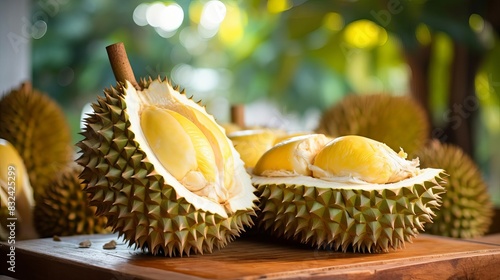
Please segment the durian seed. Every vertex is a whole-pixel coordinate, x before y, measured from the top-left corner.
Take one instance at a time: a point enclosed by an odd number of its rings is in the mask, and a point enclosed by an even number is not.
[[[116,249],[116,241],[114,240],[112,240],[108,242],[103,245],[103,249],[111,250],[112,249]]]
[[[79,243],[79,248],[90,248],[92,244],[90,240],[85,240]]]

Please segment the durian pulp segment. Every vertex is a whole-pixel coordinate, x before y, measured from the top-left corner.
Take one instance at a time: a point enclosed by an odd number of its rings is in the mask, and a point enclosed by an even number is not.
[[[0,138],[0,183],[7,193],[8,186],[14,186],[16,195],[20,195],[24,192],[31,192],[31,187],[29,184],[29,179],[27,176],[27,171],[25,167],[24,163],[20,155],[12,144],[6,140]]]
[[[290,138],[279,143],[266,152],[259,160],[253,170],[254,174],[261,176],[283,177],[290,176],[297,176],[301,175],[308,176],[312,175],[310,168],[315,156],[330,139],[322,134],[311,134],[309,135],[303,135]]]
[[[230,140],[231,139],[235,148],[239,153],[247,168],[253,168],[256,164],[261,156],[275,144],[276,136],[274,132],[269,129],[253,129],[249,130],[242,130],[227,134]]]
[[[135,131],[135,139],[144,151],[155,168],[177,192],[179,196],[183,197],[193,205],[202,210],[218,214],[226,218],[228,212],[234,212],[239,209],[251,209],[254,202],[247,197],[255,197],[253,189],[243,187],[251,184],[250,178],[243,167],[243,163],[225,135],[223,129],[217,125],[212,117],[208,117],[198,110],[199,105],[183,94],[169,94],[176,91],[168,82],[161,83],[155,79],[144,91],[138,91],[127,81],[125,88],[125,99],[132,131]],[[148,156],[157,154],[149,146],[141,125],[141,116],[142,110],[150,106],[154,106],[163,110],[170,110],[181,115],[183,120],[188,119],[189,123],[197,128],[195,135],[201,131],[204,136],[198,135],[204,151],[207,151],[206,142],[210,144],[213,155],[215,174],[214,184],[210,184],[202,191],[209,196],[195,194],[175,178],[162,163],[158,156]],[[173,135],[173,132],[165,131],[165,137],[172,137],[176,139],[177,135]],[[210,162],[212,155],[202,154],[201,158]],[[173,149],[180,149],[181,143],[175,143]],[[184,139],[193,139],[184,134]],[[173,165],[179,159],[175,157]],[[170,157],[166,153],[164,157]]]
[[[418,159],[411,161],[406,160],[406,155],[402,150],[398,154],[386,145],[377,141],[364,137],[354,135],[350,135],[336,138],[330,142],[316,155],[313,166],[313,177],[328,180],[334,180],[339,177],[349,178],[353,178],[372,183],[381,184],[397,182],[415,175],[418,171]]]
[[[32,188],[30,184],[29,177],[22,158],[13,145],[4,139],[0,139],[0,172],[1,206],[4,207],[10,205],[14,202],[16,203],[15,212],[16,217],[22,224],[18,234],[18,239],[29,239],[38,237],[33,222],[33,208],[35,204]],[[0,227],[0,236],[4,235],[2,231],[4,227]],[[14,200],[11,199],[12,196]]]
[[[148,143],[153,149],[157,158],[168,171],[189,190],[199,195],[208,197],[214,200],[218,198],[210,196],[215,193],[210,190],[217,183],[216,178],[217,171],[215,165],[214,153],[210,144],[205,136],[197,126],[189,120],[178,113],[168,109],[159,108],[154,106],[145,106],[141,111],[141,127]]]
[[[376,190],[399,189],[403,187],[407,187],[422,183],[423,182],[431,181],[440,176],[439,174],[443,172],[443,169],[427,168],[421,170],[418,174],[410,178],[405,179],[398,182],[382,184],[370,183],[359,180],[343,178],[340,177],[335,180],[329,180],[329,181],[316,178],[310,176],[278,177],[254,176],[252,178],[254,185],[260,185],[283,184],[293,186],[314,186],[315,188],[330,189],[353,189],[370,191],[372,190]]]

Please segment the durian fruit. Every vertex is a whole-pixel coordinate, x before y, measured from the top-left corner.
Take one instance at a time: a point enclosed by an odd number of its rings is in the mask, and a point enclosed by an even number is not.
[[[276,133],[269,129],[251,129],[247,130],[241,130],[237,131],[227,134],[228,138],[231,140],[236,150],[239,154],[244,163],[246,168],[253,168],[261,156],[274,145],[277,138]]]
[[[56,175],[62,167],[69,163],[72,159],[71,136],[69,127],[66,121],[65,116],[58,104],[49,97],[36,89],[33,89],[29,83],[24,83],[20,88],[15,89],[3,96],[0,100],[0,137],[10,142],[17,150],[20,154],[27,169],[31,185],[35,188],[33,191],[35,199],[44,192],[45,187]]]
[[[312,134],[290,138],[276,145],[264,154],[253,169],[252,181],[258,189],[261,198],[260,205],[259,224],[265,230],[276,236],[294,240],[320,248],[328,248],[345,251],[350,250],[364,252],[386,252],[390,249],[397,249],[402,247],[424,229],[424,224],[432,222],[434,212],[439,206],[441,202],[440,196],[445,189],[440,185],[444,174],[442,169],[419,169],[417,159],[410,161],[405,159],[406,155],[403,151],[397,153],[384,144],[368,138],[354,135],[339,137],[332,140],[321,134]]]
[[[241,158],[244,162],[247,169],[253,168],[257,162],[264,153],[275,145],[280,142],[296,136],[304,135],[310,133],[301,131],[293,132],[288,132],[280,129],[262,128],[254,128],[252,129],[244,129],[227,134],[228,138],[231,140],[236,150],[240,155]]]
[[[137,90],[128,82],[104,91],[104,97],[100,97],[92,106],[94,112],[85,120],[84,139],[78,143],[81,155],[77,162],[85,168],[80,175],[90,196],[90,205],[97,207],[96,214],[107,217],[109,226],[132,245],[154,254],[161,254],[170,256],[209,252],[224,246],[252,224],[252,218],[255,214],[255,189],[241,159],[222,129],[202,106],[190,99],[176,87],[172,87],[168,80],[142,80],[142,90]]]
[[[38,237],[33,224],[33,208],[35,204],[27,172],[21,157],[13,145],[5,139],[0,139],[0,219],[0,240],[9,240],[10,237],[14,240],[32,239]],[[7,227],[13,223],[15,227]],[[15,228],[15,232],[11,230]]]
[[[82,234],[109,233],[111,229],[106,227],[107,221],[105,217],[95,217],[95,207],[90,207],[88,202],[87,195],[83,190],[84,186],[79,178],[82,168],[74,163],[61,170],[59,175],[50,183],[45,192],[38,197],[34,211],[35,225],[37,231],[41,237],[66,236]]]
[[[429,136],[429,125],[424,109],[410,96],[394,96],[387,94],[372,94],[370,95],[351,95],[346,97],[338,103],[333,106],[323,114],[319,122],[316,132],[326,134],[335,137],[354,134],[367,137],[378,141],[384,143],[394,150],[398,150],[402,148],[409,154],[413,154],[415,151],[424,146]]]
[[[440,210],[436,212],[435,223],[426,225],[426,232],[437,235],[459,238],[472,238],[484,235],[488,230],[492,222],[492,218],[494,213],[493,206],[486,184],[477,166],[471,158],[467,155],[458,147],[451,144],[443,144],[437,140],[433,140],[421,150],[415,154],[420,158],[422,167],[440,167],[444,168],[449,176],[447,182],[443,185],[447,191],[442,198],[443,202]]]

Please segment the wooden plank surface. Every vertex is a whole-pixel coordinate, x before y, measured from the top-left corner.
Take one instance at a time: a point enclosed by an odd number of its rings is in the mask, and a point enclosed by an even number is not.
[[[310,278],[361,279],[500,279],[500,243],[495,243],[500,239],[500,235],[485,240],[458,240],[421,234],[403,249],[380,254],[340,253],[329,250],[319,250],[293,243],[280,242],[263,235],[247,234],[222,249],[210,254],[171,258],[150,256],[127,247],[120,239],[115,250],[103,250],[103,244],[117,238],[117,235],[98,235],[63,237],[61,242],[53,241],[52,238],[22,241],[16,242],[16,272],[5,274],[18,279],[118,279],[231,279],[294,278],[305,277]],[[78,248],[78,243],[86,239],[92,240],[91,248]],[[0,247],[0,255],[5,256],[10,248],[2,243]],[[2,262],[2,272],[6,272],[6,263]]]

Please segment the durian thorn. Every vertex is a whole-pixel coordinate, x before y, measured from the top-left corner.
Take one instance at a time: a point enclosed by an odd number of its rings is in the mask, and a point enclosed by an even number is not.
[[[106,48],[108,56],[116,81],[126,84],[126,81],[128,81],[138,90],[142,90],[142,89],[137,82],[129,61],[123,42],[119,42],[108,46]]]

